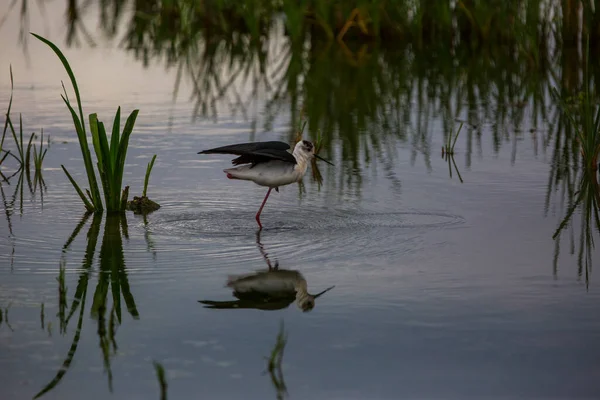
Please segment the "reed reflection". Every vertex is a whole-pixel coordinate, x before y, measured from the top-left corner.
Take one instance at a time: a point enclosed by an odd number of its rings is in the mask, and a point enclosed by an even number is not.
[[[126,214],[108,214],[105,219],[104,230],[98,258],[99,270],[97,283],[91,298],[92,303],[89,311],[92,319],[96,321],[99,344],[103,359],[105,372],[107,373],[109,389],[112,393],[112,380],[111,359],[117,351],[116,335],[118,326],[122,323],[122,314],[121,297],[122,295],[128,313],[135,319],[140,319],[135,301],[130,289],[123,251],[123,236],[128,237]],[[57,386],[70,368],[78,347],[82,329],[92,269],[102,222],[102,214],[86,214],[77,225],[63,247],[58,276],[59,310],[58,314],[61,334],[65,335],[72,318],[77,315],[76,327],[70,348],[55,376],[34,398],[39,398]],[[77,285],[70,306],[68,304],[65,273],[67,262],[67,254],[73,242],[86,225],[91,216],[92,219],[87,232],[85,253],[81,265]],[[109,288],[111,293],[109,302]]]
[[[277,336],[276,341],[271,351],[270,357],[268,359],[268,363],[267,370],[271,379],[271,382],[276,392],[276,396],[277,400],[282,400],[288,395],[287,388],[284,378],[282,366],[283,358],[288,335],[285,330],[283,320],[281,321],[280,330]]]
[[[199,300],[206,308],[217,309],[245,309],[278,310],[286,308],[291,304],[295,302],[303,312],[311,311],[315,306],[315,300],[334,287],[332,286],[315,295],[309,293],[307,281],[299,271],[280,269],[278,261],[272,262],[268,256],[260,239],[260,230],[256,235],[256,243],[268,267],[268,269],[246,274],[229,276],[225,286],[233,289],[233,294],[238,300],[225,301]]]

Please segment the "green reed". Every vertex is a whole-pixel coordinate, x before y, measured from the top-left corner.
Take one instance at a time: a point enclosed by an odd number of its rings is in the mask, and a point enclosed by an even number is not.
[[[36,133],[31,134],[26,148],[24,138],[22,114],[19,114],[19,124],[18,135],[12,121],[11,112],[13,99],[14,85],[14,79],[11,65],[9,69],[10,73],[11,90],[8,107],[5,117],[4,129],[0,141],[0,164],[1,166],[10,154],[19,164],[18,171],[25,170],[29,181],[32,144],[33,146],[34,165],[37,176],[41,177],[41,171],[43,160],[47,152],[43,150],[43,128],[42,131],[42,136],[40,144],[40,150],[37,154],[36,146],[32,143]],[[16,149],[14,155],[11,151],[4,148],[6,136],[8,130],[13,138]],[[0,173],[1,178],[8,183],[8,179],[4,175]]]
[[[151,172],[156,158],[156,154],[155,154],[149,163],[148,163],[145,176],[143,191],[142,197],[147,197],[147,189]]]
[[[282,363],[285,347],[287,343],[287,334],[284,328],[284,322],[281,320],[280,329],[276,341],[269,357],[267,358],[268,362],[267,370],[270,376],[273,385],[277,393],[277,400],[282,400],[287,393],[287,389],[282,370]]]
[[[442,147],[442,157],[445,154],[452,156],[454,155],[454,148],[459,135],[463,126],[464,122],[461,122],[461,123],[453,141],[452,140],[452,133],[450,132],[447,138],[447,142],[445,146]]]
[[[11,93],[7,113],[6,111],[5,123],[2,138],[0,141],[0,152],[5,152],[4,156],[0,160],[1,165],[8,155],[11,155],[19,164],[19,168],[24,168],[26,159],[24,150],[23,133],[23,129],[22,114],[19,114],[19,133],[16,132],[10,115],[12,104],[14,87],[13,86],[13,80],[12,67],[10,67],[11,89]],[[7,131],[7,129],[10,129],[16,148],[16,154],[13,153],[3,148]]]
[[[191,27],[202,25],[212,35],[231,35],[236,32],[246,34],[256,39],[264,35],[279,16],[284,15],[286,33],[293,41],[300,42],[309,37],[323,40],[386,41],[392,42],[399,39],[407,39],[419,46],[438,41],[449,42],[453,40],[472,46],[478,46],[494,41],[508,42],[517,36],[534,35],[550,21],[552,13],[562,16],[563,36],[570,40],[576,36],[577,29],[581,29],[581,22],[572,19],[569,15],[576,14],[578,2],[545,2],[541,0],[496,0],[488,1],[464,0],[458,1],[416,0],[334,0],[330,1],[316,0],[301,1],[289,0],[212,0],[200,2],[193,0],[149,0],[143,1],[117,0],[113,2],[101,3],[100,23],[109,34],[115,35],[117,22],[131,4],[138,21],[129,34],[140,39],[136,34],[154,24],[156,19],[169,19],[170,23],[153,35],[169,40],[169,30],[177,26],[189,32]],[[71,19],[70,40],[76,35],[81,21],[76,3],[68,2]],[[591,31],[599,25],[597,18],[584,18],[584,24]],[[584,6],[583,17],[595,14],[594,10]],[[115,9],[108,12],[109,6]]]
[[[584,168],[592,171],[596,171],[598,167],[598,160],[600,152],[600,106],[597,106],[597,95],[590,92],[589,76],[588,75],[589,67],[589,61],[586,61],[588,65],[586,65],[584,83],[585,87],[583,92],[573,98],[565,99],[556,88],[551,88],[551,92],[556,102],[560,107],[561,111],[565,114],[576,134],[577,142],[583,160]],[[586,55],[584,59],[589,60],[589,45],[586,49]]]
[[[34,160],[35,172],[40,173],[42,168],[42,164],[45,157],[48,149],[44,149],[44,141],[43,143],[44,136],[43,129],[42,127],[41,132],[39,152],[38,151],[35,144],[33,145],[34,153]]]
[[[0,307],[0,326],[4,323],[8,328],[10,331],[14,331],[14,330],[9,321],[8,314],[9,316],[9,310],[11,306],[12,303],[10,303],[5,307],[4,312]]]
[[[164,368],[161,363],[157,362],[158,361],[153,361],[153,365],[155,370],[160,389],[160,400],[167,400],[167,391],[168,385],[166,381],[166,374]]]
[[[93,212],[102,212],[105,208],[109,212],[120,212],[126,210],[126,189],[121,192],[124,168],[130,135],[132,133],[139,110],[134,110],[127,119],[122,133],[120,130],[120,107],[118,107],[113,123],[111,139],[109,143],[104,125],[98,118],[97,113],[89,114],[89,122],[93,145],[97,161],[97,167],[104,194],[104,206],[102,202],[100,192],[92,162],[91,154],[87,142],[87,137],[79,89],[73,72],[67,60],[59,48],[50,41],[36,34],[30,33],[35,37],[50,47],[59,58],[69,76],[75,92],[79,116],[71,104],[63,84],[64,95],[60,95],[70,112],[78,138],[88,180],[89,186],[86,190],[87,198],[79,186],[65,167],[61,165],[65,173],[79,195],[88,211]]]
[[[91,297],[92,304],[89,309],[91,316],[97,323],[97,333],[105,371],[107,375],[109,390],[112,390],[112,378],[111,359],[117,352],[116,332],[122,322],[121,297],[124,301],[128,314],[135,319],[139,319],[137,306],[130,288],[123,250],[123,236],[128,239],[126,213],[106,215],[103,234],[99,252],[99,267],[95,289]],[[76,331],[73,337],[71,346],[61,366],[52,380],[39,391],[34,398],[39,398],[58,385],[72,364],[80,340],[86,301],[90,284],[91,274],[96,253],[102,220],[101,214],[87,212],[76,226],[64,245],[57,279],[58,285],[60,333],[64,335],[71,319],[79,309]],[[87,244],[81,264],[78,281],[69,308],[67,302],[65,276],[66,255],[71,245],[87,223],[91,215],[93,217],[86,236]]]
[[[277,336],[275,344],[268,359],[268,370],[271,371],[275,370],[277,368],[281,368],[284,351],[287,341],[287,333],[285,332],[283,320],[280,326],[280,330]]]

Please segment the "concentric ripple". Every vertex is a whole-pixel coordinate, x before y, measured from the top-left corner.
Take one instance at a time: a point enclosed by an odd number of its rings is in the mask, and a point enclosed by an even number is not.
[[[465,223],[461,216],[446,213],[418,212],[364,212],[352,210],[323,209],[312,209],[308,212],[296,209],[270,210],[261,217],[264,228],[261,232],[261,241],[270,251],[305,260],[326,259],[341,257],[388,255],[417,250],[419,246],[420,237],[428,230],[449,228]],[[214,243],[203,254],[221,258],[237,258],[254,257],[257,252],[253,244],[257,228],[254,218],[254,213],[237,209],[192,211],[183,212],[162,212],[149,223],[148,228],[156,238],[177,240],[181,246],[183,242],[192,243]]]

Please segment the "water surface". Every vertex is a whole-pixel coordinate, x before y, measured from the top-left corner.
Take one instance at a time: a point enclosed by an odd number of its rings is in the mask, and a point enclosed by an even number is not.
[[[158,154],[147,193],[163,207],[145,218],[128,212],[125,219],[84,217],[84,208],[61,169],[61,163],[86,186],[79,146],[65,107],[59,96],[65,75],[53,54],[38,42],[28,41],[28,62],[17,40],[18,21],[8,21],[1,31],[12,40],[3,40],[0,81],[0,104],[7,104],[9,95],[8,63],[12,63],[15,80],[13,118],[22,111],[25,133],[42,128],[52,138],[43,169],[45,188],[31,192],[26,179],[18,186],[19,174],[1,184],[0,251],[0,372],[0,394],[7,399],[32,398],[54,379],[68,354],[81,320],[81,330],[72,360],[60,382],[42,396],[47,399],[145,399],[158,397],[159,389],[151,361],[161,361],[167,373],[169,398],[275,398],[277,393],[264,369],[282,320],[289,335],[282,367],[289,398],[363,399],[432,398],[596,398],[600,390],[600,328],[597,284],[578,261],[580,214],[577,210],[571,226],[556,241],[551,238],[565,212],[564,198],[548,183],[557,149],[552,147],[553,117],[540,115],[532,100],[510,110],[521,114],[499,121],[500,103],[471,102],[453,119],[415,93],[400,90],[395,104],[344,105],[344,92],[323,90],[321,96],[331,96],[323,116],[309,113],[307,136],[314,138],[319,127],[327,134],[324,152],[336,165],[319,164],[323,183],[314,182],[310,169],[301,185],[290,185],[271,195],[261,217],[265,228],[258,234],[254,216],[266,191],[252,183],[227,180],[221,170],[231,164],[228,156],[198,156],[200,150],[232,143],[259,140],[292,140],[299,112],[282,105],[273,113],[266,98],[253,94],[253,85],[239,83],[240,96],[250,100],[244,112],[219,101],[215,117],[196,112],[197,99],[187,78],[173,101],[177,71],[156,62],[146,66],[108,40],[95,48],[62,46],[80,81],[85,113],[97,112],[108,122],[119,104],[127,114],[135,107],[141,109],[128,154],[125,179],[133,195],[141,193],[146,163]],[[317,300],[314,310],[304,313],[294,304],[279,311],[206,309],[198,300],[234,300],[225,283],[228,276],[267,268],[265,255],[282,268],[301,271],[312,294],[336,286]],[[448,132],[457,130],[460,121],[467,121],[456,144],[455,167],[439,155]],[[369,65],[340,71],[341,88],[370,73]],[[60,11],[49,10],[49,37],[63,44]],[[111,279],[120,282],[120,325],[114,321]],[[345,64],[333,54],[326,58],[333,66]],[[7,177],[15,171],[14,163],[1,167]],[[111,313],[116,332],[110,341]],[[61,327],[61,315],[73,314]],[[72,308],[78,293],[84,301]],[[79,225],[74,241],[64,246]],[[61,270],[66,288],[61,295]]]

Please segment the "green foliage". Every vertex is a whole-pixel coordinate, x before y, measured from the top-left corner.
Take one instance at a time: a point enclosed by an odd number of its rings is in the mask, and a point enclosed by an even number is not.
[[[10,70],[11,92],[7,111],[5,115],[5,120],[3,132],[0,141],[0,164],[1,166],[10,154],[19,164],[19,171],[25,170],[29,181],[30,174],[31,156],[33,147],[34,164],[36,175],[41,180],[41,172],[42,164],[46,154],[47,149],[43,150],[43,130],[42,128],[39,154],[33,141],[35,133],[31,134],[26,148],[25,149],[23,138],[23,123],[21,113],[19,116],[19,131],[18,135],[12,123],[11,114],[14,86],[14,80],[11,65]],[[16,149],[14,155],[11,151],[4,148],[6,135],[9,130],[13,138]],[[0,175],[6,180],[3,175]]]
[[[591,171],[595,171],[598,167],[598,159],[600,151],[600,106],[596,106],[597,102],[597,96],[591,93],[590,89],[589,68],[590,70],[589,57],[589,35],[588,37],[585,50],[585,59],[587,64],[584,69],[585,73],[584,82],[585,90],[576,96],[571,96],[561,95],[555,87],[551,87],[551,93],[555,101],[567,117],[571,127],[575,130],[583,161],[585,168]]]
[[[125,203],[122,198],[127,192],[121,190],[124,167],[130,136],[133,130],[139,110],[134,110],[127,119],[122,133],[120,133],[120,106],[117,110],[113,123],[111,140],[109,145],[103,122],[99,121],[96,112],[89,115],[90,130],[97,161],[97,166],[104,195],[104,206],[102,202],[100,192],[92,162],[91,155],[87,142],[87,137],[79,90],[75,76],[66,58],[57,46],[50,41],[36,34],[30,33],[35,37],[50,47],[59,58],[68,74],[75,92],[79,116],[71,104],[63,84],[64,95],[61,95],[72,117],[74,126],[77,134],[90,188],[86,190],[88,199],[79,186],[63,165],[61,165],[65,173],[79,195],[88,211],[93,212],[102,212],[105,208],[109,212],[121,212],[125,210]]]
[[[142,197],[147,197],[147,188],[149,180],[150,175],[156,158],[156,154],[155,154],[148,165],[146,171],[144,185]]]
[[[463,126],[464,122],[461,122],[461,123],[453,141],[451,141],[452,139],[452,135],[451,131],[448,136],[446,145],[442,148],[442,154],[454,155],[454,148],[458,137]]]
[[[100,232],[102,217],[99,213],[86,213],[77,225],[63,247],[62,256],[58,277],[59,309],[59,316],[62,334],[65,334],[70,321],[79,308],[77,327],[69,350],[61,366],[54,377],[34,398],[39,398],[57,386],[69,369],[76,353],[82,329],[86,300],[91,297],[92,303],[89,309],[92,318],[97,321],[97,330],[105,371],[108,376],[109,389],[112,390],[111,357],[117,352],[116,332],[122,321],[121,298],[124,302],[128,313],[135,319],[139,319],[137,306],[130,288],[123,250],[123,236],[127,237],[127,222],[125,213],[107,215],[99,253],[99,268],[96,286],[92,296],[87,296]],[[70,307],[67,306],[65,275],[66,253],[92,215],[94,215],[86,236],[87,240],[86,247],[79,271],[79,276]]]
[[[285,347],[287,343],[287,334],[285,331],[283,319],[280,325],[280,329],[276,339],[276,342],[268,359],[268,365],[267,369],[271,379],[271,382],[276,391],[278,400],[282,400],[287,393],[287,388],[284,379],[282,368],[282,364]]]
[[[125,162],[129,139],[133,129],[138,112],[138,110],[134,110],[127,119],[124,129],[121,135],[119,134],[120,128],[120,106],[117,110],[113,124],[111,141],[109,145],[105,129],[103,123],[98,120],[96,114],[90,114],[89,119],[91,133],[96,156],[98,161],[97,165],[104,193],[106,209],[110,212],[123,211],[121,199],[122,195],[121,188]]]
[[[39,152],[38,152],[35,144],[33,145],[34,153],[34,162],[35,170],[38,174],[39,173],[41,172],[42,164],[45,157],[48,149],[44,149],[43,140],[44,136],[43,132],[43,128],[41,131],[40,144]],[[29,158],[29,148],[27,157]],[[33,134],[32,137],[33,139]]]
[[[155,369],[156,375],[159,382],[160,392],[160,399],[163,400],[167,400],[167,389],[168,385],[166,381],[166,376],[164,368],[161,363],[157,362],[158,361],[153,361],[153,365]]]

